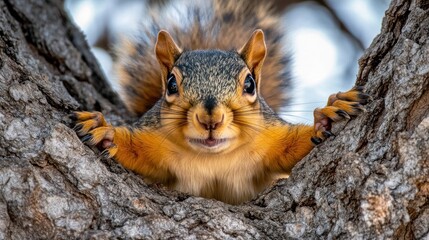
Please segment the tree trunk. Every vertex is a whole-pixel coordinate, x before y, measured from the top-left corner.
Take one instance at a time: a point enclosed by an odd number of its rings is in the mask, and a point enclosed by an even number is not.
[[[59,1],[27,0],[2,0],[0,6],[0,239],[146,238],[151,239],[182,238],[188,239],[213,238],[217,239],[232,238],[248,239],[315,238],[330,239],[429,238],[429,3],[423,0],[393,0],[386,14],[381,31],[360,61],[360,70],[357,81],[375,99],[367,107],[367,112],[347,123],[335,125],[336,135],[317,147],[295,167],[290,178],[279,182],[251,202],[237,206],[232,206],[216,201],[194,197],[145,184],[139,176],[125,170],[112,160],[100,160],[94,152],[83,145],[70,127],[69,112],[79,109],[103,111],[114,122],[129,121],[120,102],[106,82],[80,31],[70,22]]]

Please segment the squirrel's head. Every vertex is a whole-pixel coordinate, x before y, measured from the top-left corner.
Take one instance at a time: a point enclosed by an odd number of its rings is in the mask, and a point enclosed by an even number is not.
[[[176,44],[169,34],[165,31],[159,31],[155,52],[161,67],[163,92],[161,115],[161,124],[169,139],[179,144],[184,144],[198,152],[214,153],[231,151],[251,140],[256,131],[260,130],[263,120],[260,111],[259,95],[261,70],[266,54],[266,47],[262,30],[256,30],[248,41],[241,49],[234,51],[206,50],[183,51]]]

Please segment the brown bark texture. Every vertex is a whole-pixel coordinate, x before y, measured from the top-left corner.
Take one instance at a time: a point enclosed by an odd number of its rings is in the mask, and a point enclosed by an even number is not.
[[[64,11],[60,1],[28,0],[0,0],[0,239],[213,239],[315,239],[425,239],[429,237],[429,3],[423,0],[393,0],[385,15],[380,33],[361,58],[357,84],[365,86],[366,92],[373,96],[373,101],[367,107],[367,112],[349,122],[336,125],[333,137],[317,147],[295,167],[290,178],[280,181],[251,202],[236,206],[166,190],[157,185],[149,186],[136,174],[126,171],[112,160],[99,159],[96,153],[82,144],[70,126],[69,114],[74,110],[99,110],[106,114],[110,121],[118,123],[132,120],[126,113],[118,98],[108,85],[86,43],[83,35],[71,22]]]

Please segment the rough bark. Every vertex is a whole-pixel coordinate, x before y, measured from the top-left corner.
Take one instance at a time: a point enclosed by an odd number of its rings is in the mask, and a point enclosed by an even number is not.
[[[94,152],[83,145],[69,126],[68,114],[74,109],[101,110],[113,121],[128,120],[122,106],[107,84],[81,33],[74,27],[62,9],[61,2],[37,0],[5,0],[0,2],[0,239],[146,238],[151,239],[182,238],[186,239],[215,238],[263,239],[296,238],[360,239],[389,238],[429,238],[429,13],[427,0],[393,0],[386,14],[381,31],[360,61],[360,70],[357,81],[375,100],[367,106],[367,112],[356,119],[336,126],[336,136],[317,147],[295,167],[290,178],[279,182],[251,202],[236,207],[212,200],[194,197],[145,184],[139,176],[125,170],[111,160],[100,160]]]

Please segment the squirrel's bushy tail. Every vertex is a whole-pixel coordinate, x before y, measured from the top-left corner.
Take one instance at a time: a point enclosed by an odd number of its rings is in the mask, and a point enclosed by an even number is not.
[[[269,2],[265,1],[255,4],[256,1],[240,0],[234,1],[222,0],[204,1],[195,1],[177,0],[165,5],[154,7],[150,10],[138,34],[123,41],[117,49],[116,73],[121,87],[123,99],[129,110],[140,115],[151,108],[161,96],[160,69],[154,53],[154,48],[158,31],[164,29],[170,33],[180,47],[185,50],[204,49],[215,49],[228,50],[239,49],[246,42],[255,29],[261,29],[265,32],[266,43],[268,51],[262,71],[261,93],[267,103],[275,110],[285,105],[289,98],[286,89],[290,86],[289,67],[289,56],[283,48],[284,38],[284,31],[281,26],[281,19],[272,9]]]

